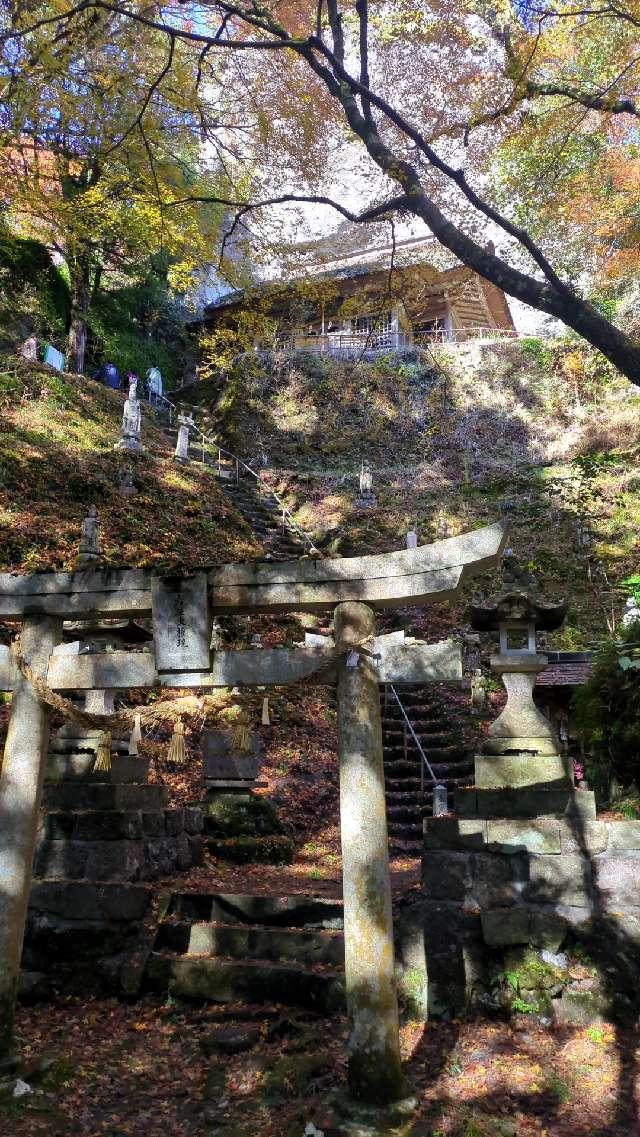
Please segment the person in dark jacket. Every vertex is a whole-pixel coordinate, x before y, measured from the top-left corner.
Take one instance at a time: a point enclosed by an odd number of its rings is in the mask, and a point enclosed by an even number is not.
[[[118,368],[111,362],[105,362],[98,370],[95,375],[95,379],[114,389],[119,390],[121,386],[121,378]]]

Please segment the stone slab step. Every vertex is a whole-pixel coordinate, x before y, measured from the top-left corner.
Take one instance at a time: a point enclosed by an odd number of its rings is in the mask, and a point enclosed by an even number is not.
[[[414,824],[402,824],[396,823],[389,827],[390,836],[395,839],[399,839],[421,843],[422,827],[421,821]]]
[[[280,1003],[302,1007],[326,1014],[336,1013],[345,1007],[343,975],[336,971],[321,971],[264,961],[241,961],[199,957],[174,957],[152,952],[147,967],[147,981],[154,990],[167,990],[171,995],[189,999],[222,1003],[246,1002],[251,1003]]]
[[[168,915],[192,921],[218,922],[224,924],[253,924],[263,926],[297,928],[342,928],[343,911],[342,902],[338,900],[295,894],[280,897],[255,895],[246,893],[225,894],[219,893],[174,893]]]
[[[183,833],[176,837],[149,838],[142,840],[43,840],[37,845],[34,860],[34,875],[39,878],[75,880],[106,881],[116,880],[127,881],[150,880],[172,874],[177,870],[186,870],[201,859],[200,851],[195,856],[191,846],[196,843],[199,851],[201,838],[190,838]]]
[[[107,775],[103,772],[95,772],[93,768],[95,757],[95,752],[91,754],[52,754],[48,757],[45,776],[45,780],[58,780],[89,779],[93,782],[102,782],[118,784],[147,784],[150,761],[142,757],[126,754],[112,754],[111,769]]]
[[[184,809],[173,809],[142,811],[113,810],[51,811],[44,817],[43,832],[45,837],[50,840],[72,839],[79,840],[134,840],[149,837],[176,836],[184,830],[192,834],[201,832],[203,825],[202,811],[195,806]]]
[[[486,819],[565,817],[573,814],[587,821],[596,821],[595,795],[593,791],[565,789],[542,789],[527,787],[516,789],[479,789],[475,787],[458,787],[455,796],[455,812],[462,817],[476,817]]]
[[[44,809],[65,811],[76,810],[138,810],[151,811],[165,808],[168,801],[168,792],[165,787],[157,785],[136,785],[64,781],[62,782],[45,784],[43,794],[43,805]]]
[[[295,962],[299,964],[332,964],[341,968],[344,964],[344,942],[342,930],[333,929],[297,929],[250,925],[227,925],[216,922],[173,922],[167,919],[159,929],[156,946],[191,956],[198,955],[244,959],[260,959],[278,962]]]
[[[142,920],[146,914],[153,892],[147,885],[141,883],[109,882],[96,883],[84,881],[36,880],[32,884],[29,901],[29,909],[66,920],[101,922]]]

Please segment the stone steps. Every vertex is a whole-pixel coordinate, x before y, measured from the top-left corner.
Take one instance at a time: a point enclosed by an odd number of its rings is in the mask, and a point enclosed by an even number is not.
[[[341,901],[298,895],[280,897],[237,894],[178,893],[173,896],[164,920],[160,924],[147,966],[146,983],[153,990],[166,991],[177,997],[218,1002],[278,1002],[331,1013],[344,1006],[342,907]]]
[[[224,957],[238,959],[260,959],[275,962],[295,962],[307,964],[327,964],[344,967],[344,940],[342,930],[283,928],[264,925],[225,924],[217,922],[195,922],[166,920],[160,928],[156,945],[160,949],[164,949],[190,956]]]
[[[65,781],[45,783],[42,804],[44,809],[51,811],[99,811],[110,810],[155,811],[164,809],[168,801],[168,792],[164,786],[143,784],[121,784],[75,781]]]
[[[331,1014],[342,1011],[345,1005],[343,975],[337,971],[312,969],[260,960],[242,961],[219,958],[175,957],[153,951],[147,966],[147,983],[154,991],[167,991],[174,997],[220,1003],[276,1003],[301,1007],[320,1013]]]
[[[198,807],[167,808],[168,793],[165,787],[141,782],[110,780],[115,772],[115,760],[110,773],[94,772],[84,781],[72,760],[62,769],[55,767],[53,780],[44,780],[43,810],[35,847],[34,872],[25,941],[25,965],[37,970],[54,968],[57,982],[73,985],[73,976],[83,974],[83,982],[95,981],[96,993],[117,991],[121,953],[130,949],[144,933],[142,922],[149,904],[149,890],[141,882],[172,876],[202,862],[202,813]],[[148,763],[127,757],[125,761],[127,777],[148,773]]]
[[[381,688],[381,712],[383,732],[383,751],[390,851],[392,856],[418,856],[422,846],[422,818],[432,814],[433,788],[426,768],[422,780],[420,768],[422,761],[418,748],[405,723],[400,708],[390,695],[386,696]],[[439,695],[427,686],[413,685],[397,690],[412,726],[438,782],[447,786],[451,799],[455,788],[472,785],[474,778],[474,766],[449,719]]]
[[[37,843],[34,860],[34,875],[39,878],[72,880],[86,879],[98,882],[117,880],[127,882],[155,879],[189,869],[196,860],[191,839],[184,832],[170,837],[145,838],[134,840],[121,839],[99,840],[74,839],[44,840]]]
[[[221,486],[226,497],[245,518],[256,536],[265,547],[266,554],[276,560],[288,560],[300,557],[308,552],[308,547],[287,524],[283,524],[281,507],[274,495],[263,488],[258,481],[236,480],[235,462],[223,459],[219,464],[214,455],[205,453],[205,463],[218,472]],[[164,433],[170,445],[174,447],[178,431],[172,427],[164,427]],[[189,453],[193,458],[202,460],[202,451],[195,440],[189,447]]]

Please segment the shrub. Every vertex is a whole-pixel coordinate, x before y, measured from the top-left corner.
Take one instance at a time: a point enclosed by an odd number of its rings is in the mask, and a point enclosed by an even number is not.
[[[607,642],[598,654],[593,672],[587,684],[576,692],[573,701],[575,720],[586,747],[586,774],[601,803],[609,800],[613,780],[626,788],[638,783],[640,770],[640,669],[634,665],[640,661],[631,658],[632,646],[640,641],[640,624],[636,623],[623,631],[621,640]]]

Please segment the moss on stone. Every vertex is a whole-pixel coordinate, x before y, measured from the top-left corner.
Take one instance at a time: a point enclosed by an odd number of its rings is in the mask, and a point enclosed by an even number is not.
[[[289,837],[278,835],[261,837],[241,836],[230,838],[209,838],[207,844],[210,853],[221,859],[230,861],[237,864],[252,863],[288,864],[293,862],[294,852],[294,845]]]
[[[207,803],[204,821],[207,835],[215,837],[262,837],[282,833],[282,826],[274,808],[267,799],[251,794],[218,794]]]

